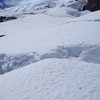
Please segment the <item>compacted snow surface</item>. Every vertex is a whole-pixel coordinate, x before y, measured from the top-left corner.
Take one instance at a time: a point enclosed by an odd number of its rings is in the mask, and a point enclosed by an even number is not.
[[[100,98],[100,65],[86,63],[78,60],[76,59],[67,59],[69,60],[64,59],[60,60],[61,59],[47,59],[49,60],[44,60],[33,64],[23,68],[22,69],[18,69],[12,72],[6,74],[2,76],[0,76],[0,99],[3,100],[99,100]]]
[[[100,40],[100,11],[93,12],[85,11],[79,11],[76,9],[68,7],[62,7],[56,6],[58,7],[42,10],[36,11],[32,13],[17,14],[18,19],[1,23],[0,24],[0,35],[4,35],[4,37],[0,37],[0,75],[0,90],[0,100],[99,100],[100,98]],[[1,15],[0,16],[5,15],[9,15],[13,16],[10,13],[0,10]]]

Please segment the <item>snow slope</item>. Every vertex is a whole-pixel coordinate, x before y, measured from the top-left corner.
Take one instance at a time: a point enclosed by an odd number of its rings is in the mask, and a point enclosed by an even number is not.
[[[84,12],[80,12],[76,9],[71,8],[62,6],[64,7],[57,7],[48,9],[44,12],[40,13],[40,12],[33,13],[20,15],[17,20],[8,21],[0,24],[0,35],[4,35],[4,37],[0,37],[0,74],[4,74],[0,76],[0,100],[67,100],[99,100],[100,98],[100,41],[100,10],[92,13]],[[21,69],[15,69],[19,67]]]
[[[100,43],[100,39],[99,35],[100,29],[100,11],[96,11],[98,12],[91,13],[81,17],[76,18],[62,17],[58,17],[50,16],[46,14],[29,15],[23,18],[19,18],[19,19],[3,23],[0,24],[0,34],[5,34],[6,36],[2,38],[0,38],[0,47],[3,49],[0,49],[0,53],[16,53],[27,52],[31,52],[35,51],[40,53],[47,52],[47,50],[54,49],[56,46],[74,44],[82,44],[80,43],[87,44],[96,45]]]
[[[7,72],[12,70],[32,63],[38,61],[42,59],[53,58],[66,58],[73,57],[81,59],[87,62],[95,63],[100,64],[100,52],[99,54],[100,48],[100,11],[95,12],[93,13],[89,13],[86,15],[78,17],[74,17],[79,13],[82,13],[75,10],[64,7],[58,8],[60,7],[55,7],[57,8],[52,8],[47,11],[48,12],[37,14],[33,14],[20,16],[17,20],[6,22],[0,24],[0,35],[5,35],[4,37],[0,38],[0,48],[0,67],[2,68],[0,72],[4,71],[3,73]],[[61,13],[56,13],[56,11],[61,9]],[[75,51],[71,50],[75,48]]]
[[[44,9],[49,7],[53,7],[57,4],[59,0],[21,0],[18,5],[17,5],[13,7],[8,8],[5,10],[8,10],[12,12],[21,13],[27,12],[31,12],[35,10]]]
[[[58,6],[64,6],[73,8],[79,10],[81,10],[83,7],[87,2],[87,0],[77,0],[79,1],[73,0],[21,0],[16,6],[7,8],[6,10],[10,11],[11,12],[21,13],[25,13],[34,12],[34,10],[38,10],[50,8]]]
[[[8,11],[4,10],[0,10],[0,16],[13,16],[14,14]]]
[[[49,60],[44,60],[31,65],[25,67],[21,69],[18,69],[12,72],[6,74],[2,76],[0,76],[0,99],[3,100],[99,100],[100,98],[100,65],[86,63],[78,60],[76,59],[67,59],[69,60],[64,59],[60,60],[61,59],[47,59]]]

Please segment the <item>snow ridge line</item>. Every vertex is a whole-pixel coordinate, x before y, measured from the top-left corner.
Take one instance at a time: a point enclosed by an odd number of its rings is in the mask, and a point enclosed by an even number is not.
[[[100,19],[97,19],[93,20],[78,20],[72,21],[68,21],[64,23],[57,25],[55,26],[59,26],[72,23],[77,22],[98,22],[99,24],[100,20]]]
[[[35,52],[24,54],[19,54],[11,56],[9,56],[6,54],[0,54],[0,74],[3,74],[18,68],[20,68],[24,66],[29,65],[29,64],[37,62],[41,60],[48,59],[56,58],[59,59],[63,59],[76,58],[84,61],[90,63],[100,64],[100,46],[94,45],[90,46],[82,45],[76,45],[72,46],[59,46],[54,49],[50,50],[50,51],[44,54],[40,55],[39,54]]]

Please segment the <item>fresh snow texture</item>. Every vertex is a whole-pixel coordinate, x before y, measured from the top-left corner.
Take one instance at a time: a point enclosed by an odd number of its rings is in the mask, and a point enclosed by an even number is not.
[[[61,59],[47,59],[49,60],[44,60],[31,65],[25,67],[21,69],[18,69],[12,72],[6,74],[2,76],[0,76],[0,99],[3,100],[99,100],[100,98],[100,65],[86,63],[78,60],[76,59],[67,59],[69,60],[64,59],[60,60]]]
[[[46,12],[38,14],[26,15],[19,16],[17,20],[10,21],[6,22],[0,24],[0,35],[4,35],[6,36],[0,38],[0,48],[0,74],[14,70],[14,69],[22,67],[41,60],[49,58],[56,58],[63,59],[73,57],[80,59],[87,62],[92,63],[100,64],[100,33],[100,11],[89,13],[86,15],[78,17],[75,17],[74,14],[80,13],[84,13],[83,12],[79,12],[75,10],[63,7],[61,8],[57,7],[55,8],[51,8]],[[61,11],[57,14],[56,12],[57,10]],[[70,16],[72,17],[70,19],[69,15]]]
[[[100,11],[92,13],[90,13],[86,15],[76,18],[62,17],[58,17],[52,16],[45,14],[29,15],[23,18],[19,18],[19,19],[3,23],[0,24],[0,35],[4,34],[6,36],[1,38],[0,39],[0,49],[0,53],[8,53],[13,54],[32,52],[36,52],[40,54],[46,53],[48,51],[55,48],[55,47],[65,45],[67,46],[70,45],[84,44],[89,45],[99,45],[100,41]]]
[[[44,12],[36,14],[36,13],[25,14],[23,15],[18,15],[18,19],[1,23],[0,24],[0,35],[4,35],[4,37],[0,37],[0,74],[4,75],[0,75],[0,100],[99,100],[100,98],[100,41],[100,11],[98,11],[91,13],[87,11],[85,12],[80,12],[72,8],[64,7],[56,7],[48,9]],[[5,72],[9,72],[9,73],[4,74]],[[19,67],[21,69],[15,69]],[[15,70],[10,73],[11,70]]]
[[[67,7],[63,7],[59,8],[61,7],[56,7],[55,9],[53,8],[49,9],[49,11],[45,13],[51,16],[60,17],[73,17],[71,18],[75,17],[79,17],[81,14],[82,13],[77,10],[72,8]]]

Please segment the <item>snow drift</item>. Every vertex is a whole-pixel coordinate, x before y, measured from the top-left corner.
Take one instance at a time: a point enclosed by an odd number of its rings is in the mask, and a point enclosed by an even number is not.
[[[76,17],[69,14],[65,9],[69,9],[65,8],[52,8],[47,12],[42,14],[30,15],[24,15],[18,19],[0,24],[0,32],[5,35],[4,37],[0,38],[0,47],[3,49],[0,49],[0,74],[5,73],[13,70],[30,64],[44,59],[52,58],[67,59],[73,57],[80,59],[87,62],[92,63],[100,64],[100,52],[99,54],[100,48],[100,40],[99,36],[100,28],[100,11],[99,11],[92,13],[76,18]],[[56,11],[56,10],[61,9],[61,11],[66,11],[62,13],[59,12],[59,17]],[[76,14],[78,14],[76,10],[75,11],[71,9],[68,10],[72,12],[72,11]],[[70,19],[69,16],[73,16]]]
[[[31,6],[29,5],[30,8],[26,8],[26,3],[24,8],[19,9],[14,10],[22,13],[17,15],[18,19],[1,23],[0,24],[0,36],[4,35],[4,37],[0,37],[0,74],[4,74],[0,76],[0,99],[3,100],[67,100],[99,100],[100,98],[100,40],[100,10],[93,13],[86,11],[79,11],[79,9],[74,9],[75,5],[70,7],[61,4],[61,5],[56,7],[47,9],[40,11],[33,12],[29,14],[22,14],[23,11],[30,10]],[[77,4],[77,0],[76,2],[68,2],[72,4]],[[4,11],[1,15],[6,13]],[[30,3],[30,0],[26,1]],[[8,10],[11,11],[12,8]],[[82,4],[81,8],[84,5]],[[42,6],[44,7],[44,3]]]
[[[100,65],[86,63],[78,60],[76,59],[71,59],[67,60],[63,59],[62,60],[56,59],[47,59],[49,60],[44,60],[36,63],[14,71],[9,73],[2,76],[0,76],[0,96],[1,100],[28,100],[67,100],[99,100],[100,96]]]

